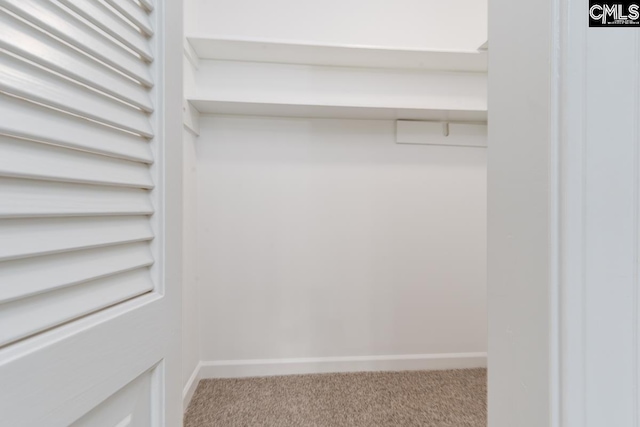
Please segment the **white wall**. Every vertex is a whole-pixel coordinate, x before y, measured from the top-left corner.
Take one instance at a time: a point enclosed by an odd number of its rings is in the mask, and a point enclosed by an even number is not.
[[[327,44],[338,44],[452,50],[475,50],[487,40],[487,0],[331,0],[319,1],[277,0],[267,1],[245,0],[224,1],[220,0],[188,0],[186,4],[186,31],[187,35],[269,39]]]
[[[414,355],[457,353],[470,357],[466,363],[478,364],[477,353],[486,350],[485,264],[486,250],[486,148],[395,145],[395,122],[202,116],[197,159],[197,247],[202,357],[205,362],[263,359],[312,358],[355,356]],[[209,374],[229,374],[215,369]],[[424,360],[415,367],[429,367]]]

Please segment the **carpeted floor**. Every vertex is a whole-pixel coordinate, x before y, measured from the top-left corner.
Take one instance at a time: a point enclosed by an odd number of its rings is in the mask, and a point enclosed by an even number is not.
[[[406,426],[437,427],[486,427],[486,369],[468,369],[466,370],[327,374],[233,379],[208,379],[200,382],[185,416],[185,427],[241,427],[259,426],[282,427],[345,427]]]

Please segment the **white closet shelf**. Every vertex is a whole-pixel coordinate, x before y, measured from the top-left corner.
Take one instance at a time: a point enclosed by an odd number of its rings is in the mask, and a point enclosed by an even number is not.
[[[186,38],[200,59],[260,62],[313,65],[424,70],[487,73],[487,52],[482,50],[470,51],[446,51],[368,46],[312,44],[303,42],[296,43],[273,40],[244,39],[217,37],[200,37],[192,34]]]
[[[189,38],[184,50],[192,65],[187,69],[185,92],[190,105],[200,113],[234,115],[389,120],[420,120],[483,123],[487,120],[486,85],[486,52],[446,52],[372,47],[319,45],[261,40],[246,40],[223,38],[205,38],[193,36]],[[197,121],[197,114],[190,113],[191,123]]]
[[[484,123],[487,119],[487,112],[482,110],[451,110],[365,106],[325,105],[289,103],[254,102],[223,100],[197,99],[188,100],[200,113],[211,114],[281,117],[332,118],[339,119],[410,120],[447,121],[477,123]]]

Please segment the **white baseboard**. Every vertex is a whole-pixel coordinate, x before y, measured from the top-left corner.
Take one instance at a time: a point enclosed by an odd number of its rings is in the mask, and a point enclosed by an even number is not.
[[[283,359],[227,360],[219,361],[204,361],[199,364],[198,378],[229,378],[282,375],[343,372],[382,371],[428,370],[440,370],[487,367],[487,353],[452,353],[450,354],[430,354],[371,356],[337,357],[309,358]]]
[[[428,354],[341,357],[305,358],[277,359],[226,360],[220,361],[201,361],[197,365],[183,390],[183,410],[186,410],[194,394],[200,379],[211,378],[230,378],[284,375],[342,372],[387,371],[425,370],[439,370],[487,367],[487,352],[470,353]]]
[[[184,387],[183,392],[183,412],[186,410],[194,394],[200,379],[201,367],[202,363],[200,361],[195,368],[192,374]]]

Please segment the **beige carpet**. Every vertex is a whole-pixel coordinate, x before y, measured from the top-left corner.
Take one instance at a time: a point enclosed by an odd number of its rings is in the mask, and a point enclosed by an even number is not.
[[[426,427],[486,427],[486,369],[470,369],[466,370],[327,374],[235,379],[201,380],[185,416],[185,427],[288,426],[331,427],[417,426]]]

